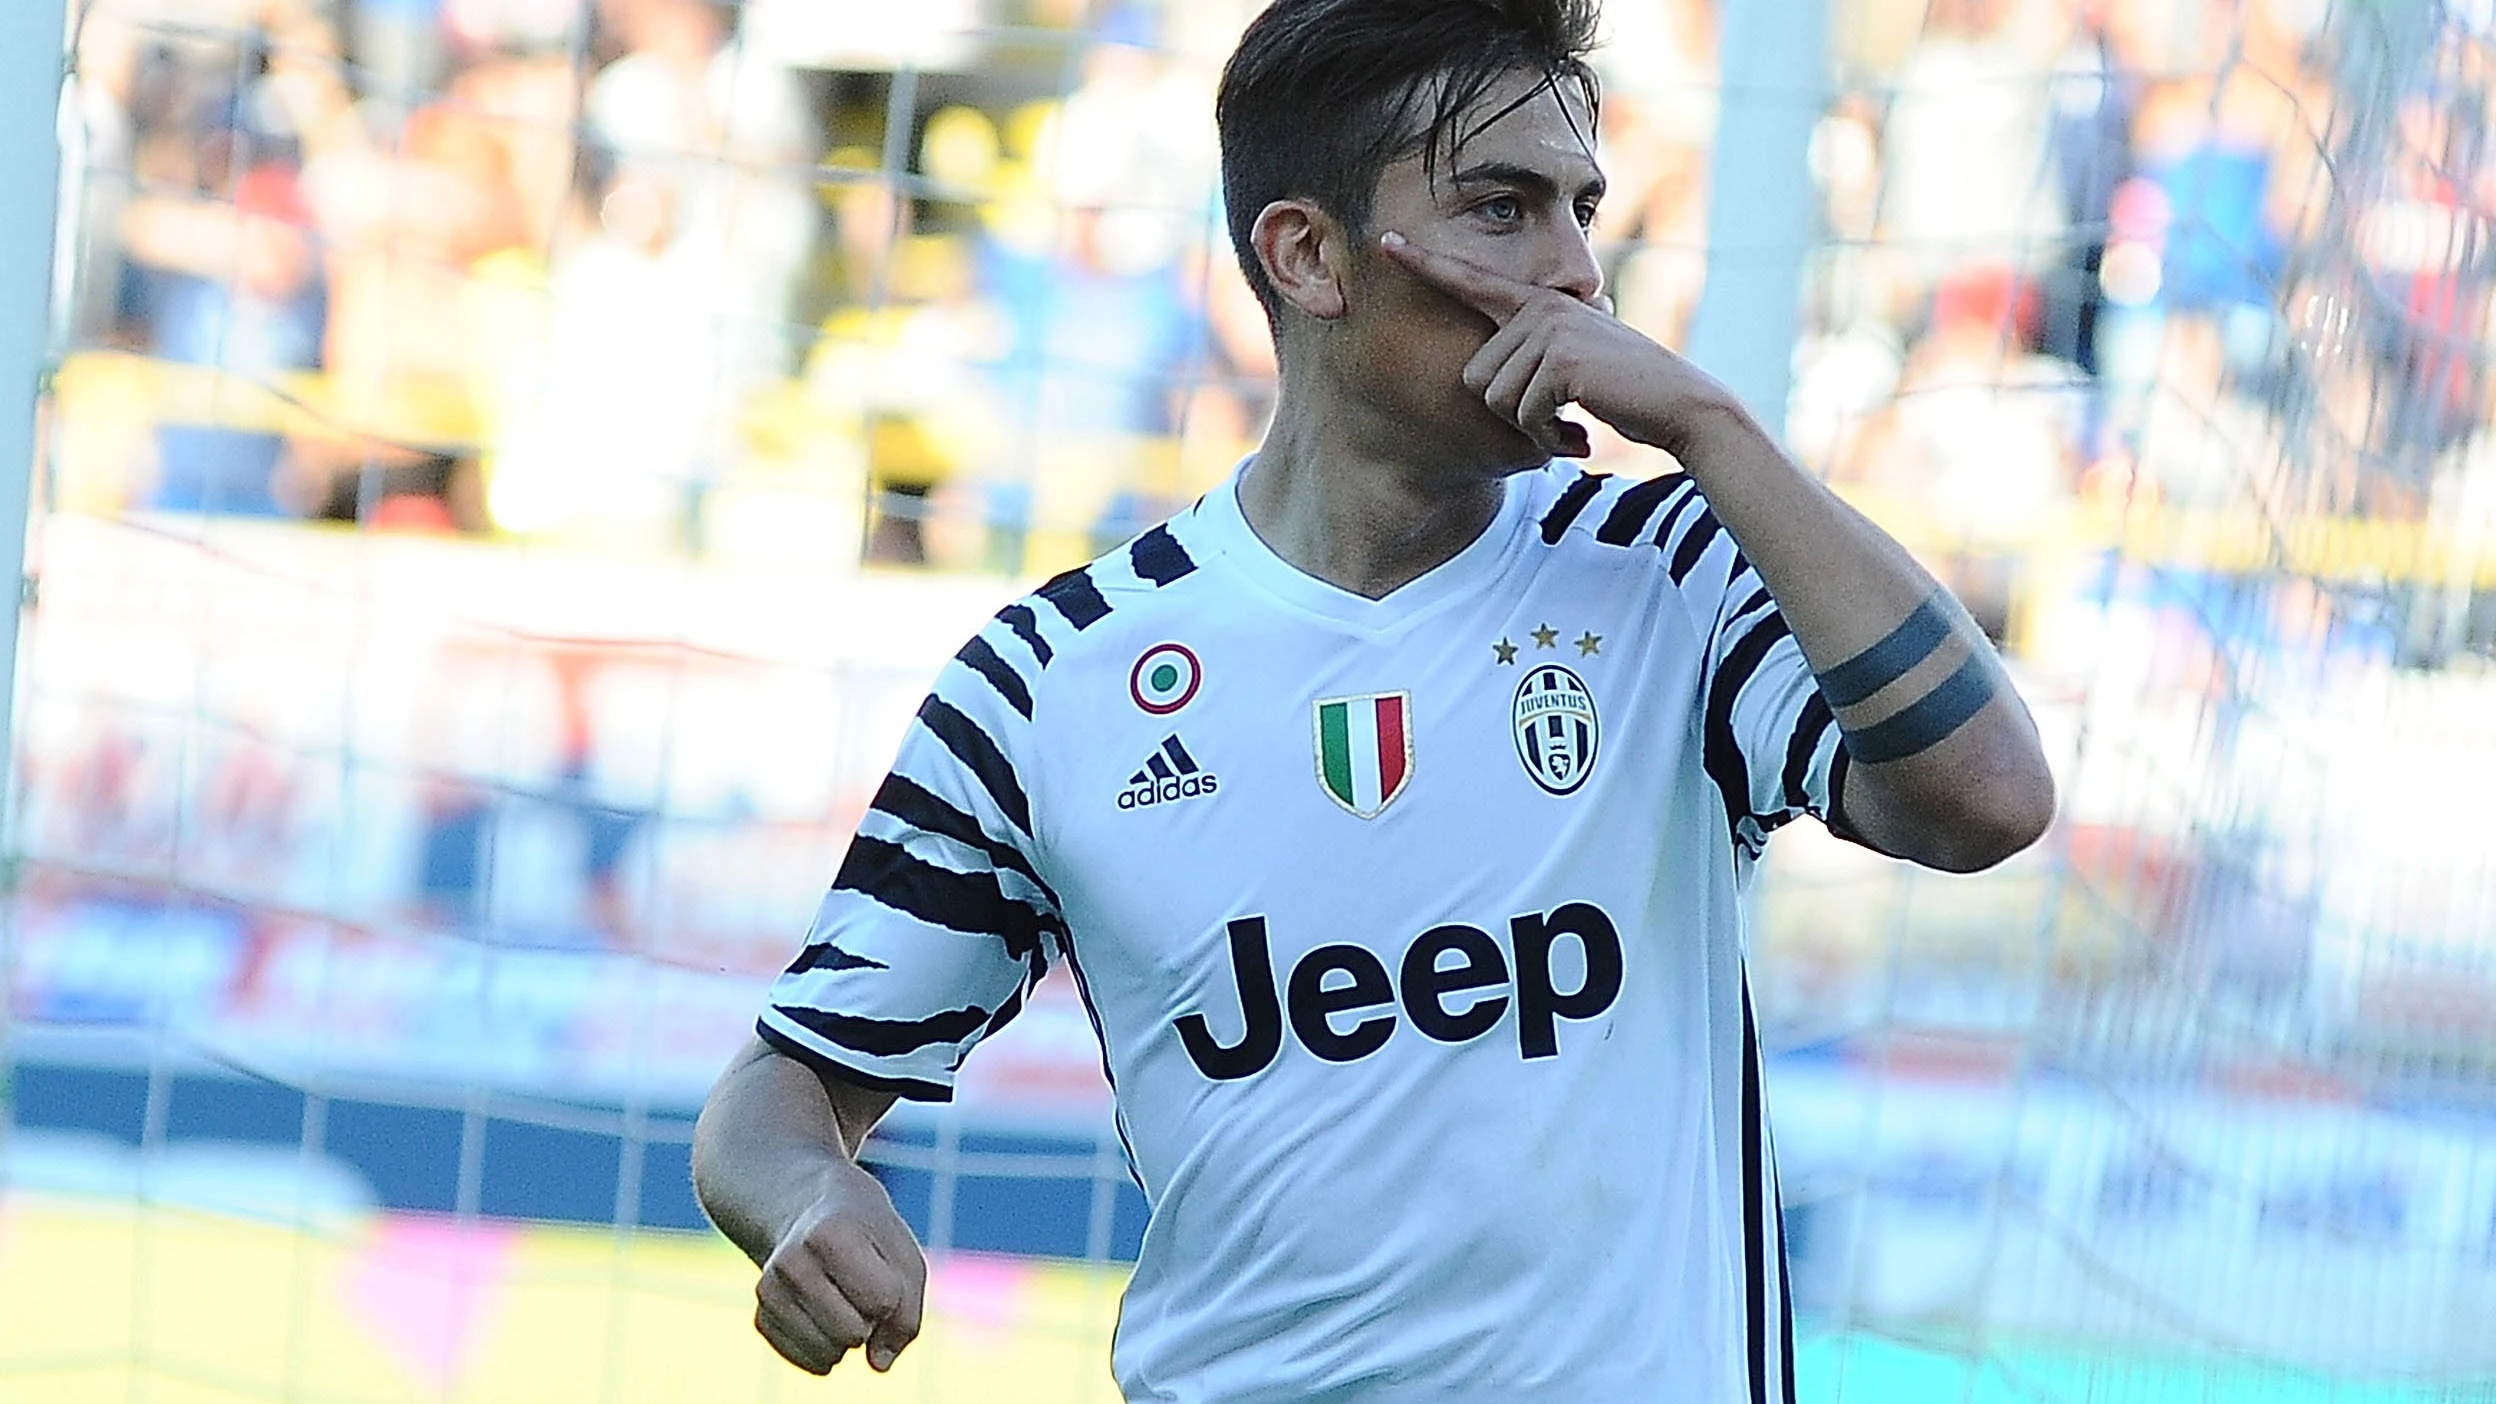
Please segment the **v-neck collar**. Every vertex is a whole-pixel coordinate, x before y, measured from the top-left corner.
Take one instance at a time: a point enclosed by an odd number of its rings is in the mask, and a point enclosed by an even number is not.
[[[1502,483],[1503,500],[1491,523],[1456,555],[1376,601],[1309,575],[1281,558],[1248,524],[1237,491],[1253,459],[1244,461],[1227,480],[1208,493],[1193,513],[1200,538],[1259,588],[1290,608],[1365,631],[1384,633],[1466,595],[1498,577],[1525,538],[1534,478],[1548,468],[1509,475]]]

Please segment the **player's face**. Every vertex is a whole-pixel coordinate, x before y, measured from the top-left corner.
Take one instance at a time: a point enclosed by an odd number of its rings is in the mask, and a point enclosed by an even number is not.
[[[1458,122],[1459,144],[1430,170],[1417,152],[1384,172],[1372,204],[1371,235],[1392,230],[1429,249],[1592,302],[1604,281],[1588,235],[1605,185],[1593,151],[1594,116],[1574,85],[1523,69],[1498,82]],[[1461,381],[1464,368],[1496,328],[1487,317],[1419,279],[1365,241],[1356,253],[1346,312],[1354,364],[1365,398],[1390,408],[1452,466],[1506,472],[1535,465],[1546,457],[1524,433],[1494,415]]]

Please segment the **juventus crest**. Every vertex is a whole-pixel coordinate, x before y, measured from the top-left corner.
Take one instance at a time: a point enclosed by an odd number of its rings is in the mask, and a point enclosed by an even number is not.
[[[1519,757],[1528,775],[1547,793],[1563,797],[1578,790],[1590,775],[1598,753],[1600,734],[1594,699],[1582,680],[1570,669],[1555,663],[1533,667],[1520,682],[1512,707],[1512,721]]]

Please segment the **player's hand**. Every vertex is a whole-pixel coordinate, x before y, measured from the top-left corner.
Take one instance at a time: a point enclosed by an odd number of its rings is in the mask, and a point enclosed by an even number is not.
[[[885,1372],[920,1331],[927,1269],[919,1247],[878,1181],[856,1165],[841,1165],[808,1210],[792,1224],[764,1264],[757,1290],[756,1329],[786,1360],[812,1374],[827,1374],[852,1348],[865,1347],[870,1367]]]
[[[1608,300],[1588,301],[1557,289],[1526,283],[1467,260],[1424,248],[1391,231],[1380,238],[1383,251],[1417,277],[1488,318],[1497,329],[1462,372],[1465,386],[1554,457],[1585,457],[1593,447],[1586,429],[1561,415],[1573,403],[1634,440],[1678,453],[1703,413],[1739,404],[1722,384],[1613,316]]]

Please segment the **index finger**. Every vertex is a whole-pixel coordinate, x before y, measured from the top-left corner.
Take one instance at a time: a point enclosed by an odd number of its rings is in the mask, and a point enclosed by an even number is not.
[[[1391,230],[1380,237],[1381,248],[1416,275],[1503,326],[1524,308],[1537,289],[1469,261],[1425,249]]]
[[[870,1323],[881,1319],[897,1307],[908,1294],[908,1274],[891,1262],[883,1249],[864,1232],[846,1232],[815,1238],[808,1245],[823,1280],[838,1291]]]

